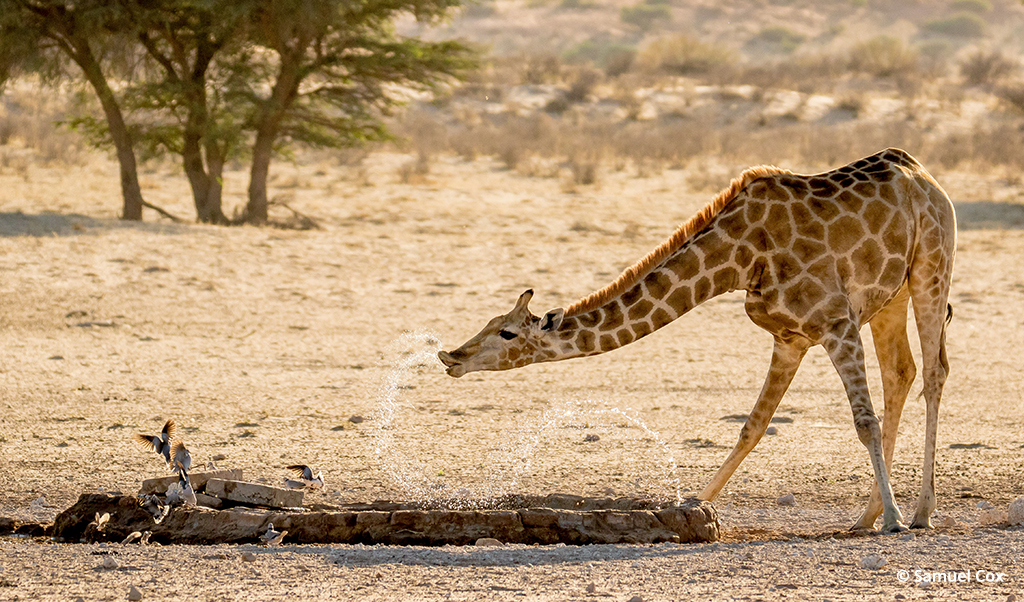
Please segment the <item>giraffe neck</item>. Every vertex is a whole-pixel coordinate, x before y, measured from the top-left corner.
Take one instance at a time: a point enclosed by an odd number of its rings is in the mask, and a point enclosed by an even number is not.
[[[713,228],[700,234],[686,243],[630,286],[595,309],[565,317],[558,331],[561,342],[558,356],[550,359],[557,360],[604,353],[636,341],[666,325],[712,297],[742,287],[749,280],[750,252],[723,238]]]

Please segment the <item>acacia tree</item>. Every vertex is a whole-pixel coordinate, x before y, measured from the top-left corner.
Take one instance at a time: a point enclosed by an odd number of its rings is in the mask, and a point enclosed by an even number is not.
[[[111,88],[104,70],[104,64],[110,52],[124,52],[124,47],[116,32],[125,28],[126,24],[120,20],[119,12],[103,0],[64,1],[60,0],[0,0],[0,75],[31,71],[43,72],[55,78],[64,74],[64,59],[69,59],[79,67],[99,99],[119,163],[123,203],[121,218],[127,220],[142,220],[142,206],[151,206],[143,200],[138,180],[136,159],[131,136],[122,112],[118,97]]]
[[[358,3],[342,0],[270,0],[251,3],[249,40],[256,47],[248,56],[247,69],[266,76],[249,79],[251,86],[241,91],[253,106],[252,127],[254,133],[248,202],[242,219],[249,223],[264,224],[268,217],[267,179],[274,149],[296,141],[320,147],[340,147],[388,137],[381,118],[402,102],[401,92],[432,87],[457,76],[473,64],[469,49],[457,42],[431,42],[397,36],[392,22],[405,13],[427,23],[445,17],[461,0],[364,0]],[[269,88],[259,86],[269,80]]]

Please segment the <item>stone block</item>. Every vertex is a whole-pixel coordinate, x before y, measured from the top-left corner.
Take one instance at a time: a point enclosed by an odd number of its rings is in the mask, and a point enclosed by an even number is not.
[[[301,507],[304,493],[302,490],[291,490],[235,480],[211,479],[206,484],[205,493],[225,500],[252,505],[280,508],[295,507]]]
[[[189,479],[195,491],[201,491],[210,479],[218,479],[239,481],[243,478],[242,469],[227,469],[205,472],[198,472],[189,474]],[[171,476],[147,479],[143,481],[139,493],[140,495],[153,494],[165,494],[171,485],[178,482],[178,475],[171,475]]]
[[[204,493],[196,493],[196,501],[197,505],[215,509],[220,509],[223,505],[223,500],[217,497],[211,496]]]

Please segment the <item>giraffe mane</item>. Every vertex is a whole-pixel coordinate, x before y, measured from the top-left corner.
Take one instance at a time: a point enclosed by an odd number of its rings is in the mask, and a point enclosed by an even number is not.
[[[567,317],[589,312],[603,305],[624,292],[645,276],[702,229],[731,202],[735,199],[744,188],[757,179],[778,174],[791,174],[791,171],[771,166],[756,166],[748,169],[732,180],[728,187],[719,192],[713,200],[678,228],[668,239],[630,267],[623,271],[617,279],[603,288],[579,300],[566,308],[565,313]]]

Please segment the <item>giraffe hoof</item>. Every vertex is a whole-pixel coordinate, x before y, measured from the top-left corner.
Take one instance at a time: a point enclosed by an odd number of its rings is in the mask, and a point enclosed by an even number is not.
[[[910,526],[911,529],[932,529],[933,527],[931,523],[930,518],[927,518],[922,521],[914,520]]]
[[[897,521],[895,524],[883,526],[882,532],[887,534],[900,533],[908,531],[908,528],[900,522]]]

